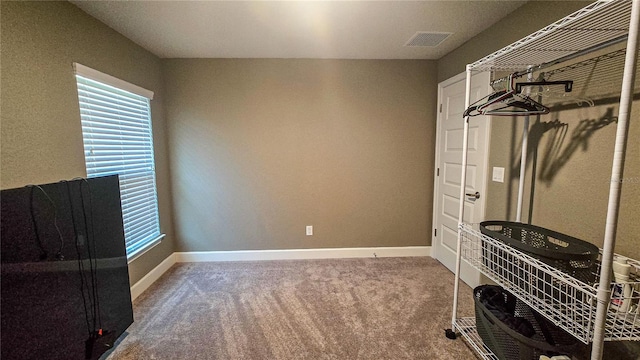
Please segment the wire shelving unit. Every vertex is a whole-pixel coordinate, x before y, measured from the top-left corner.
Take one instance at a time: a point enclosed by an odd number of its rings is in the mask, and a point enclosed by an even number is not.
[[[458,235],[452,320],[452,329],[462,335],[482,359],[498,359],[483,343],[476,330],[475,318],[457,318],[457,312],[461,259],[465,260],[492,280],[510,291],[524,302],[585,344],[592,342],[591,360],[602,359],[603,341],[640,340],[640,315],[618,311],[618,307],[611,305],[611,272],[615,243],[622,175],[638,54],[640,19],[640,0],[610,0],[595,2],[552,24],[467,66],[465,108],[470,106],[472,73],[487,71],[498,72],[507,71],[521,76],[581,57],[615,44],[626,42],[626,50],[619,111],[604,242],[600,255],[600,265],[595,284],[586,284],[515,249],[481,233],[474,225],[464,223],[465,186],[461,186],[459,200]],[[516,221],[520,221],[526,158],[528,118],[524,118],[523,146]],[[629,285],[633,289],[627,300],[631,303],[640,299],[640,262],[629,258],[632,272]],[[464,119],[461,184],[466,184],[469,117]],[[502,79],[493,82],[506,81]]]
[[[466,260],[475,268],[492,280],[518,297],[528,305],[544,315],[583,343],[588,344],[593,336],[593,327],[597,305],[597,292],[598,272],[595,284],[586,284],[500,241],[483,234],[474,225],[461,224],[462,238],[462,258]],[[605,341],[623,340],[640,340],[640,314],[619,311],[616,306],[609,306],[607,313],[607,325],[616,325],[605,327]],[[630,281],[626,283],[631,287],[632,293],[627,296],[627,300],[635,304],[640,298],[639,288],[640,282],[640,261],[627,259],[632,268]]]

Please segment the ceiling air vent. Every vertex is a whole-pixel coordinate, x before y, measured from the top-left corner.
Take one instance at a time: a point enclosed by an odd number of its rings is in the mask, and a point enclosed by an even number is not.
[[[453,33],[445,32],[416,32],[409,40],[404,46],[417,47],[434,47],[438,45],[442,42],[449,36]]]

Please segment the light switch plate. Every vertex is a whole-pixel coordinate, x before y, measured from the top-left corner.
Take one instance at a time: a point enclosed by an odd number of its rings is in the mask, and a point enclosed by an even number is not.
[[[505,168],[501,167],[493,167],[492,180],[495,182],[499,182],[503,183],[504,181],[504,176]]]
[[[309,225],[310,226],[306,226],[306,235],[309,236],[313,235],[313,226]]]

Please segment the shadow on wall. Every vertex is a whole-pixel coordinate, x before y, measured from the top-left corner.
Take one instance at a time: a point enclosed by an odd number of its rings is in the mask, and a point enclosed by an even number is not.
[[[529,163],[533,165],[532,181],[537,176],[538,180],[550,187],[555,177],[559,172],[569,161],[577,149],[587,152],[590,138],[599,130],[617,121],[617,117],[614,113],[615,107],[608,107],[604,115],[597,119],[587,119],[581,120],[572,132],[567,146],[563,148],[569,129],[569,124],[561,122],[557,119],[549,122],[540,122],[540,115],[530,128],[527,159],[532,159]],[[522,144],[521,139],[517,146],[513,148],[511,155],[511,181],[519,179],[520,163],[520,151]],[[551,110],[555,112],[570,110],[582,107],[585,102],[582,98],[577,98],[576,103],[554,106]],[[614,104],[619,102],[619,97],[608,97],[596,100],[589,99],[590,106],[601,106]],[[547,132],[547,140],[544,148],[540,149],[540,142]],[[512,127],[512,144],[517,137],[516,127]],[[640,91],[633,94],[633,101],[640,101]],[[538,173],[538,159],[541,152],[542,158]]]
[[[554,178],[567,163],[578,149],[584,151],[588,150],[590,138],[599,130],[617,121],[613,108],[608,108],[605,114],[600,119],[587,119],[581,120],[572,132],[567,146],[563,148],[568,129],[568,125],[557,120],[546,123],[540,123],[541,128],[533,139],[534,145],[537,147],[543,134],[552,130],[548,137],[546,146],[542,150],[542,158],[539,171],[538,179],[550,187]]]
[[[530,197],[530,204],[534,203],[536,181],[544,183],[547,187],[551,187],[554,179],[563,167],[568,163],[577,150],[588,151],[590,139],[597,131],[617,121],[617,117],[614,113],[614,108],[609,106],[603,116],[597,119],[584,119],[577,124],[568,139],[569,129],[569,124],[557,120],[542,122],[538,116],[529,131],[527,155],[528,163],[532,167]],[[518,181],[520,174],[521,159],[520,152],[522,145],[522,139],[512,150],[510,156],[511,161],[510,184]],[[513,126],[511,135],[513,144],[518,136],[517,127]],[[511,214],[511,192],[508,193],[507,214]],[[529,205],[529,223],[531,220],[533,207]],[[546,136],[546,142],[541,146],[542,138]]]
[[[540,122],[539,117],[531,127],[529,133],[528,156],[534,167],[534,174],[538,173],[538,179],[551,187],[554,178],[569,161],[574,153],[579,149],[588,150],[590,138],[599,130],[617,121],[613,108],[608,108],[605,114],[600,119],[587,119],[581,120],[572,132],[567,145],[565,143],[569,129],[569,124],[561,122],[557,119],[553,121]],[[517,181],[519,177],[521,157],[519,153],[511,155],[512,160],[511,177]],[[540,143],[545,133],[547,138],[544,147],[540,148]],[[540,152],[542,154],[540,165],[537,165]],[[520,149],[522,142],[514,149]]]

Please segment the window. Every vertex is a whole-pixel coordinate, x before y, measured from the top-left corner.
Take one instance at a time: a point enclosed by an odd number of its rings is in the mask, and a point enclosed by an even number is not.
[[[150,107],[150,100],[154,97],[152,92],[82,65],[74,63],[82,127],[87,177],[93,177],[118,174],[119,178],[124,228],[127,254],[130,261],[159,242],[162,237],[160,233],[157,200]]]

